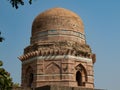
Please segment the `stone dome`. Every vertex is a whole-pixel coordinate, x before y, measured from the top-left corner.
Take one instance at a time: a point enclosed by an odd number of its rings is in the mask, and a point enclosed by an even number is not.
[[[84,37],[84,27],[83,23],[81,19],[78,15],[71,11],[63,8],[54,8],[47,10],[41,13],[37,16],[33,22],[32,27],[32,34],[31,43],[39,42],[42,38],[42,40],[44,39],[45,41],[45,37],[47,40],[49,35],[47,34],[54,34],[54,36],[57,34],[59,34],[60,37],[61,33],[64,34],[66,33],[67,35],[69,32],[69,35],[71,35],[73,31],[73,35],[74,34],[82,33],[78,36],[82,36],[83,39]]]

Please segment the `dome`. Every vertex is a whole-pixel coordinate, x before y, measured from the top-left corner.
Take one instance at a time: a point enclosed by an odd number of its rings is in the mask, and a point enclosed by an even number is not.
[[[47,10],[41,13],[37,16],[33,22],[32,27],[32,37],[31,42],[37,42],[41,39],[37,39],[39,38],[43,39],[43,38],[45,39],[48,34],[53,32],[53,31],[60,34],[61,33],[72,33],[73,31],[73,34],[81,33],[80,37],[81,36],[84,37],[84,27],[83,23],[81,19],[78,15],[71,11],[63,8],[53,8],[48,10]],[[40,33],[39,35],[37,34]],[[46,31],[46,35],[45,33]],[[75,33],[76,32],[78,33]]]
[[[69,10],[62,8],[54,8],[47,10],[44,12],[40,14],[35,18],[37,19],[42,18],[50,16],[59,16],[70,17],[74,17],[79,18],[79,16],[73,12]]]

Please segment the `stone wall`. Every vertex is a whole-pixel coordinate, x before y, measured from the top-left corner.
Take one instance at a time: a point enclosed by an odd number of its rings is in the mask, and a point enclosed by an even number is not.
[[[26,88],[25,89],[19,88],[15,88],[12,90],[105,90],[103,89],[95,89],[91,88],[77,87],[72,87],[64,86],[50,85],[45,85],[47,86],[39,87],[34,89]]]
[[[30,88],[26,88],[24,89],[20,87],[16,88],[11,89],[13,90],[33,90]]]

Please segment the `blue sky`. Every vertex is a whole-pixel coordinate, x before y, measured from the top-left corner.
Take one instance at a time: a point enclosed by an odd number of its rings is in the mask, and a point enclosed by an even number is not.
[[[21,63],[18,59],[17,57],[23,54],[23,49],[27,46],[29,45],[31,34],[31,26],[34,19],[39,13],[47,9],[55,7],[62,7],[71,10],[79,15],[83,21],[85,28],[85,30],[87,42],[91,47],[93,52],[96,53],[97,59],[97,60],[94,66],[95,80],[95,87],[98,88],[103,88],[109,90],[120,90],[120,39],[120,1],[118,0],[33,0],[33,4],[31,5],[27,4],[26,2],[24,6],[19,7],[19,9],[17,10],[11,7],[7,0],[0,0],[0,31],[2,32],[2,36],[4,36],[5,40],[4,42],[0,43],[0,58],[4,63],[4,68],[9,72],[10,72],[14,82],[19,82],[20,84],[21,78]]]

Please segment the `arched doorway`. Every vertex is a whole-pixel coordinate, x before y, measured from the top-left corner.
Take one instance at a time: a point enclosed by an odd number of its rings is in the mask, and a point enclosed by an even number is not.
[[[30,73],[29,76],[28,86],[31,87],[33,82],[33,73]]]
[[[25,80],[26,78],[26,83],[27,87],[30,87],[31,88],[33,83],[34,77],[33,71],[32,67],[29,66],[26,71],[25,77],[26,75]]]
[[[76,81],[79,87],[80,86],[85,86],[85,85],[87,81],[87,73],[85,67],[81,64],[80,64],[75,67],[76,71]]]
[[[76,79],[78,86],[82,86],[82,76],[80,71],[77,71],[76,74]]]

